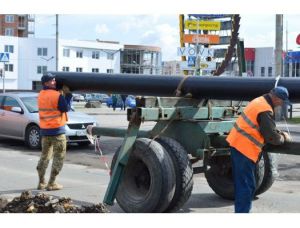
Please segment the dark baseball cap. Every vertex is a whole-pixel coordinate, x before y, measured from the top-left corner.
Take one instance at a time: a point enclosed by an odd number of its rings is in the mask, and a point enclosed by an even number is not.
[[[286,102],[289,102],[289,93],[287,89],[287,88],[280,86],[276,87],[271,90],[271,93],[275,95],[277,97]]]
[[[56,78],[55,77],[53,74],[49,73],[47,74],[42,76],[41,79],[42,84],[43,84]]]

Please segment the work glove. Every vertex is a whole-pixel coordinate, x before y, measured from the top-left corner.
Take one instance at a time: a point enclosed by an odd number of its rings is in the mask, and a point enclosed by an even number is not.
[[[68,86],[64,85],[63,84],[62,90],[65,95],[68,94],[72,93],[71,92]]]
[[[290,134],[284,131],[281,131],[282,136],[283,135],[285,143],[286,142],[292,142],[292,138],[291,138]]]

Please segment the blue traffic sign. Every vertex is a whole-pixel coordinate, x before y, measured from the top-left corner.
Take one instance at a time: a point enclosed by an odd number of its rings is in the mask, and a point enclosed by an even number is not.
[[[9,62],[9,53],[3,52],[5,53],[0,53],[0,62]]]
[[[196,56],[188,56],[188,67],[194,67],[195,65],[196,60]]]

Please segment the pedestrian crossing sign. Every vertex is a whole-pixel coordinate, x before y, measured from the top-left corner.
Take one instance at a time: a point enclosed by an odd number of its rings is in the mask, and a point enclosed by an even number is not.
[[[5,53],[0,53],[0,62],[9,62],[9,53],[3,52]]]

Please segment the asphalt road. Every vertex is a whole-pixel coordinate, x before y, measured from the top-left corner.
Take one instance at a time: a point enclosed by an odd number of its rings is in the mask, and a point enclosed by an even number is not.
[[[119,138],[102,137],[100,143],[103,154],[102,158],[99,157],[99,152],[95,152],[93,145],[86,147],[80,147],[75,144],[69,145],[65,164],[62,172],[59,177],[59,182],[65,186],[63,190],[50,193],[56,196],[65,196],[70,197],[77,203],[82,204],[97,203],[102,201],[109,179],[108,171],[105,165],[105,161],[109,164],[114,151],[121,145],[123,139]],[[0,195],[10,198],[20,194],[23,190],[31,190],[36,193],[37,177],[35,169],[40,153],[39,151],[33,151],[26,148],[23,142],[9,139],[0,138]],[[278,155],[279,171],[279,177],[270,190],[258,197],[253,204],[253,212],[300,212],[300,156],[284,155]],[[198,174],[194,176],[194,187],[192,195],[181,211],[186,213],[193,212],[214,212],[227,213],[233,211],[233,202],[219,197],[211,190],[202,174]],[[88,111],[95,116],[101,126],[121,127],[126,128],[127,126],[126,116],[124,111],[119,111],[113,112],[109,110],[102,110],[99,115],[95,115],[95,110]],[[117,205],[115,205],[110,208],[112,212],[123,212]],[[154,123],[147,123],[143,128],[150,128]],[[293,137],[300,137],[296,133]]]

